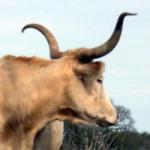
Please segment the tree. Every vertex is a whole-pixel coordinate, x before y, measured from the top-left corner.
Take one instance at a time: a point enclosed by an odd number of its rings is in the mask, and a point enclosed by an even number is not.
[[[135,122],[131,115],[131,111],[127,108],[123,106],[119,105],[116,106],[119,116],[119,119],[117,124],[114,126],[110,128],[112,129],[110,130],[119,132],[128,131],[126,132],[132,131],[136,131],[135,127],[134,126]]]

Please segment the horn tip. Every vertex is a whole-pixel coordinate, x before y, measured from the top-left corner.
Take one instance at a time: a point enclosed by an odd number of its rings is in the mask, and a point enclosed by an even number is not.
[[[31,27],[35,25],[36,24],[28,24],[24,26],[21,31],[23,33],[26,29]]]
[[[130,15],[131,16],[137,15],[137,13],[123,12],[125,13],[123,13],[120,15],[126,16]]]
[[[21,31],[23,34],[26,28],[26,26],[24,26]]]
[[[24,32],[24,28],[20,31],[23,33]]]

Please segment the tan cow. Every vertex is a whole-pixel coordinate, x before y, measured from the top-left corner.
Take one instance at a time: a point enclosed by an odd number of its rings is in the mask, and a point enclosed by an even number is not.
[[[117,44],[121,34],[124,17],[128,15],[134,15],[130,13],[124,13],[120,15],[114,31],[110,39],[100,46],[93,48],[80,48],[68,51],[64,53],[60,52],[53,36],[44,28],[40,28],[40,26],[33,24],[27,25],[24,29],[31,27],[39,29],[46,37],[51,46],[51,56],[56,60],[50,60],[34,57],[16,57],[8,55],[0,59],[0,150],[32,150],[35,137],[39,130],[43,128],[48,123],[57,120],[67,120],[73,123],[86,124],[96,124],[102,126],[106,126],[115,124],[117,120],[117,114],[116,110],[111,103],[103,87],[102,81],[103,79],[104,63],[99,61],[95,62],[93,59],[102,57],[110,52]]]

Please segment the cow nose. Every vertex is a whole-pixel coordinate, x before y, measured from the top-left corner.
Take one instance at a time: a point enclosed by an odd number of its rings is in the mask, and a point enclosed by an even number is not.
[[[108,122],[109,126],[116,125],[118,123],[119,117],[119,113],[117,111],[116,118],[113,122]]]
[[[111,122],[107,122],[107,126],[111,126],[116,125],[118,121],[117,122],[117,118],[115,121]]]
[[[106,116],[106,121],[107,121],[109,125],[113,125],[117,124],[119,117],[119,115],[116,109],[113,111],[111,118],[109,115],[108,118]]]

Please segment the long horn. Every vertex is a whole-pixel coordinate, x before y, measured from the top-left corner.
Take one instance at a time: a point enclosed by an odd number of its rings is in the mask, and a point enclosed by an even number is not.
[[[120,38],[122,32],[124,17],[130,15],[136,15],[135,13],[131,13],[126,12],[122,13],[119,17],[117,21],[117,23],[115,27],[114,31],[108,41],[107,41],[103,44],[97,47],[85,50],[85,52],[83,49],[83,53],[81,50],[80,54],[79,59],[84,62],[87,62],[92,60],[92,59],[101,57],[106,55],[112,51],[113,49],[117,44]]]
[[[45,37],[49,45],[50,57],[54,59],[59,58],[62,56],[62,52],[59,51],[59,47],[55,38],[53,34],[47,29],[43,26],[38,24],[27,24],[27,25],[23,27],[22,32],[28,28],[32,28],[36,29],[42,33]]]

